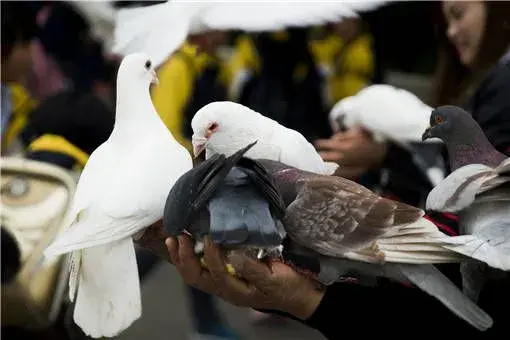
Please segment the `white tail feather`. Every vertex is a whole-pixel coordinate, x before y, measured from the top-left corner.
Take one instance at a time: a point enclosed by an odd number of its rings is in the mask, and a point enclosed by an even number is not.
[[[134,244],[131,237],[111,243],[93,247],[82,250],[78,290],[74,314],[74,321],[87,335],[95,338],[102,337],[112,337],[117,335],[128,327],[141,316],[141,303],[140,288]]]

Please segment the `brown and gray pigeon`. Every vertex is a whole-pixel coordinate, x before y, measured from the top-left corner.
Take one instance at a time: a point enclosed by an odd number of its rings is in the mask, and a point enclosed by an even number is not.
[[[442,139],[446,145],[452,173],[429,193],[426,204],[427,210],[456,213],[459,217],[459,225],[462,236],[449,239],[451,243],[448,248],[478,260],[468,260],[461,264],[464,291],[475,303],[483,286],[487,279],[504,278],[510,269],[510,159],[505,155],[495,150],[479,126],[469,113],[456,106],[443,106],[431,111],[430,126],[423,135],[424,139],[435,137]]]
[[[443,239],[451,237],[440,232],[434,224],[424,217],[424,211],[406,204],[381,197],[361,185],[341,177],[321,175],[303,171],[275,161],[258,159],[257,162],[262,165],[271,176],[283,198],[287,207],[283,221],[283,225],[287,235],[291,240],[320,259],[320,264],[339,276],[349,272],[355,272],[367,276],[382,276],[403,282],[412,283],[424,291],[438,299],[454,313],[478,329],[484,330],[492,326],[492,319],[457,288],[453,283],[434,267],[434,263],[460,262],[464,257],[456,252],[445,248]]]

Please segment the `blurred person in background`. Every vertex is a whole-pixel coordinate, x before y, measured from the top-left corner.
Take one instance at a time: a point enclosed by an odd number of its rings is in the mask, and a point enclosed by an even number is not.
[[[3,2],[1,8],[1,37],[2,43],[1,52],[1,143],[2,155],[20,148],[17,138],[27,121],[31,112],[38,103],[30,95],[23,85],[26,77],[32,65],[31,52],[31,46],[37,34],[37,26],[35,20],[35,13],[20,2]]]
[[[309,45],[309,28],[289,28],[278,32],[241,35],[238,39],[230,67],[233,88],[229,91],[232,99],[280,123],[301,133],[310,141],[320,137],[328,136],[331,132],[329,126],[323,93],[324,78],[319,71],[319,68]]]
[[[310,43],[312,52],[322,73],[326,80],[325,88],[326,94],[325,93],[326,104],[329,110],[336,102],[342,99],[356,94],[363,88],[371,83],[374,75],[375,61],[371,35],[360,18],[349,18],[336,23],[332,24],[325,28],[325,37],[313,40]]]

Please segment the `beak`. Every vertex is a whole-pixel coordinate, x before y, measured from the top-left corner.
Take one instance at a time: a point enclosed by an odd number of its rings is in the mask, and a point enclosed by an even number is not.
[[[153,84],[159,84],[159,80],[158,78],[155,70],[151,70],[152,79],[151,82]]]
[[[201,154],[205,149],[206,148],[208,139],[206,138],[196,137],[194,134],[192,137],[193,153],[195,157],[199,157]]]
[[[336,119],[336,123],[338,127],[338,131],[341,132],[346,132],[348,130],[344,122],[345,122],[345,117],[343,114]]]
[[[431,129],[431,127],[428,127],[424,132],[422,135],[422,141],[424,141],[429,138],[432,138]]]
[[[196,144],[194,145],[193,146],[193,151],[195,158],[199,157],[205,149],[205,144]]]

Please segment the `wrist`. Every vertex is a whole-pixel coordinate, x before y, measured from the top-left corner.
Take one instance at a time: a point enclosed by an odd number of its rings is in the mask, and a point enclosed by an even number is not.
[[[320,304],[325,293],[325,289],[316,289],[314,286],[310,291],[302,295],[303,299],[299,303],[292,307],[286,312],[302,320],[308,319],[315,311]]]

